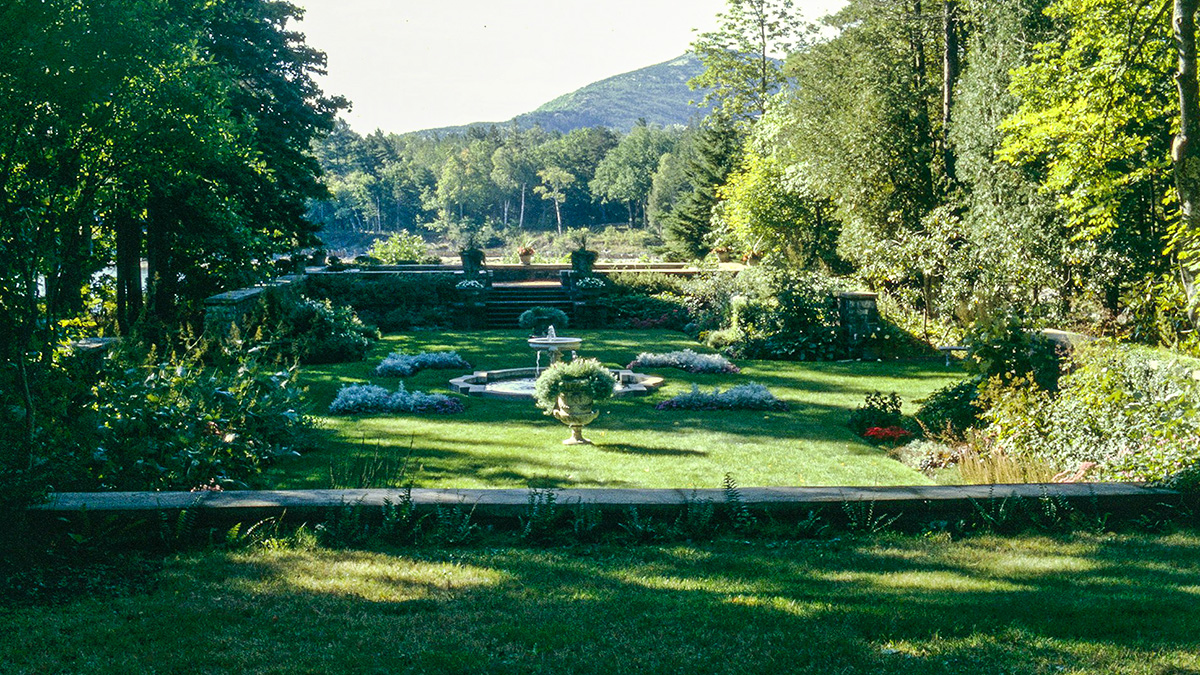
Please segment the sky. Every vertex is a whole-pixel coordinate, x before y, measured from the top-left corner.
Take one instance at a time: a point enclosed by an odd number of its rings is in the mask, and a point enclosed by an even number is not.
[[[292,0],[307,11],[298,27],[312,46],[327,53],[329,74],[319,80],[326,92],[346,96],[354,108],[343,115],[357,132],[367,133],[377,129],[396,133],[476,122],[502,122],[595,81],[671,59],[685,53],[698,31],[714,30],[717,14],[725,9],[726,0]],[[795,4],[807,17],[814,18],[841,4],[841,0],[796,0]]]

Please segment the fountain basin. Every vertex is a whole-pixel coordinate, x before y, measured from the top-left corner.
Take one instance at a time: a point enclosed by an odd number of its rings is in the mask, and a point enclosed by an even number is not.
[[[532,400],[538,369],[530,367],[477,372],[450,380],[450,390],[464,395],[513,400]],[[630,370],[613,370],[618,381],[613,396],[634,396],[645,395],[661,386],[664,382],[663,378],[634,372]]]
[[[553,336],[551,337],[543,337],[529,338],[528,343],[530,347],[536,350],[576,350],[580,345],[583,339],[574,337],[561,337]]]

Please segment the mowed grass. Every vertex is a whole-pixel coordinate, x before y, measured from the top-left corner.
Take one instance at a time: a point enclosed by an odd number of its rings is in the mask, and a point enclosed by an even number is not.
[[[513,549],[424,550],[416,553],[286,549],[236,553],[209,552],[170,558],[149,594],[82,598],[56,606],[0,608],[0,671],[10,673],[729,673],[1114,674],[1164,675],[1200,672],[1200,539],[1193,534],[948,539],[907,537],[799,542],[719,542],[703,545]]]
[[[527,402],[465,397],[466,412],[458,415],[320,417],[319,449],[275,468],[268,477],[280,488],[395,486],[413,481],[416,486],[472,488],[491,487],[624,487],[691,488],[719,487],[727,472],[742,486],[817,485],[897,485],[930,483],[926,477],[887,457],[884,451],[861,440],[846,428],[848,415],[870,391],[897,392],[907,401],[923,397],[963,375],[937,361],[823,363],[739,361],[740,375],[696,375],[673,369],[648,371],[668,378],[666,387],[650,396],[613,399],[600,403],[601,416],[584,431],[596,446],[562,446],[568,428]],[[306,367],[301,378],[316,413],[322,415],[342,385],[369,381],[394,389],[401,379],[374,376],[374,367],[391,351],[456,350],[478,370],[533,366],[534,355],[522,330],[453,333],[421,332],[385,337],[364,362]],[[697,385],[707,389],[753,382],[762,383],[791,406],[787,412],[739,411],[655,411],[654,404]],[[664,352],[699,346],[681,334],[667,331],[570,331],[563,332],[584,338],[580,355],[598,358],[611,367],[624,367],[641,351]],[[449,379],[465,371],[428,370],[403,380],[407,389],[446,393]],[[407,476],[398,471],[410,454]]]

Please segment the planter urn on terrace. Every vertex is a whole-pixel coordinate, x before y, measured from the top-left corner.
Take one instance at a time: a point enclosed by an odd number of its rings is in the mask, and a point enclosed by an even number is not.
[[[557,399],[557,405],[551,412],[554,417],[564,424],[568,425],[572,435],[561,443],[565,445],[592,444],[591,441],[583,437],[582,428],[596,419],[599,413],[593,408],[594,400],[592,394],[583,387],[575,387],[565,386]]]

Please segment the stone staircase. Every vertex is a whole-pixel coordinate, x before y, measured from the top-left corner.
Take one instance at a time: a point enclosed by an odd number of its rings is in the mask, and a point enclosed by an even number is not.
[[[489,328],[517,328],[520,314],[536,305],[560,309],[574,322],[574,306],[566,291],[559,283],[533,282],[500,284],[493,284],[486,301],[486,323]]]

